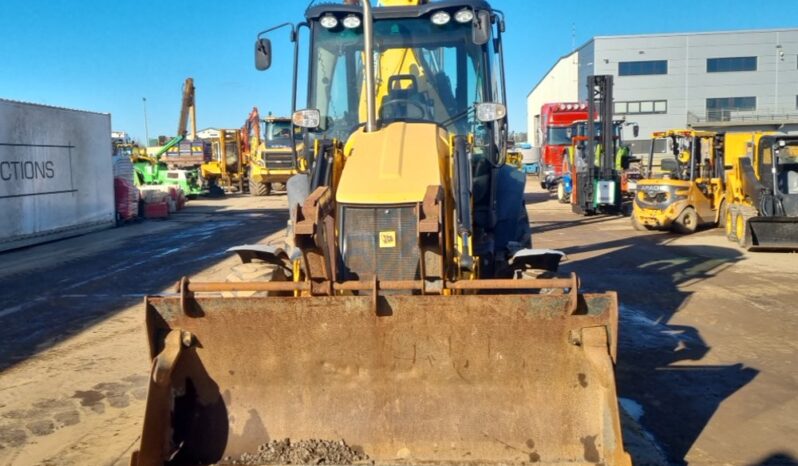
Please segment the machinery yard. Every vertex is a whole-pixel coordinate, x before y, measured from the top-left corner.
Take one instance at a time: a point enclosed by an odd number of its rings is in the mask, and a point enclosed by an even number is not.
[[[636,232],[628,226],[629,219],[610,216],[579,218],[535,185],[535,178],[530,178],[526,198],[538,247],[560,248],[569,255],[562,268],[579,272],[585,290],[617,290],[621,301],[618,388],[622,403],[674,464],[790,464],[798,455],[794,441],[798,426],[796,347],[793,337],[798,331],[791,280],[798,272],[798,254],[746,252],[727,242],[720,229],[704,230],[692,236]],[[223,252],[229,246],[279,237],[285,220],[285,196],[252,199],[232,196],[223,200],[200,200],[168,221],[152,221],[4,254],[1,282],[5,291],[0,304],[0,368],[0,464],[125,464],[138,441],[146,393],[147,351],[142,332],[142,295],[170,287],[185,272],[202,279],[222,279],[236,259]],[[641,458],[659,458],[650,445],[642,441]],[[635,442],[633,431],[625,441]],[[577,245],[577,237],[590,239]]]
[[[219,8],[213,1],[162,2],[157,11],[129,0],[105,5],[8,1],[0,25],[14,39],[1,43],[10,72],[0,77],[0,173],[0,465],[194,466],[312,464],[398,465],[701,466],[798,466],[798,127],[798,28],[784,28],[796,15],[750,15],[746,5],[715,0],[672,6],[674,11],[692,11],[677,20],[629,1],[581,3],[578,8],[516,0],[316,0]],[[794,0],[774,0],[768,11],[788,10]],[[35,28],[17,19],[36,17]]]

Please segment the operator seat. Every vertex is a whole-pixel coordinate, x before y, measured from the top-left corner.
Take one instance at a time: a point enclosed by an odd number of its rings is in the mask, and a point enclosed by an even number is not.
[[[398,74],[390,77],[388,83],[389,93],[383,98],[380,110],[380,120],[396,120],[400,119],[415,120],[429,120],[431,119],[429,102],[419,90],[417,77],[412,74]],[[409,86],[405,88],[400,87],[402,82],[410,82]]]

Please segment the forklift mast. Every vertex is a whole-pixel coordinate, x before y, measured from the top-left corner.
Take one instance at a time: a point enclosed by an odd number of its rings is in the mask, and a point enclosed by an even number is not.
[[[619,212],[622,206],[620,186],[621,182],[615,163],[616,153],[613,119],[613,99],[612,95],[613,79],[612,75],[596,75],[587,77],[587,101],[588,113],[587,136],[582,167],[576,169],[574,184],[575,191],[572,201],[572,209],[575,213],[590,215],[600,212]],[[600,123],[600,137],[597,142],[596,122]]]
[[[595,124],[587,124],[587,164],[589,172],[598,169],[598,180],[612,180],[614,176],[615,164],[615,159],[613,123],[613,98],[612,94],[613,86],[613,75],[596,75],[588,77],[587,88],[588,122],[594,122],[598,120],[601,124],[601,142],[602,152],[599,162],[599,166],[595,166],[597,148],[596,143]]]

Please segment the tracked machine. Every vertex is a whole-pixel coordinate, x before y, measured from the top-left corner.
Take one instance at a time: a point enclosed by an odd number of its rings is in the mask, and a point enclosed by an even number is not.
[[[533,249],[523,195],[524,173],[505,164],[507,130],[502,53],[503,15],[482,0],[386,1],[373,9],[368,0],[355,4],[325,4],[309,7],[304,22],[263,31],[256,42],[256,67],[269,69],[272,49],[268,34],[288,29],[297,52],[302,28],[309,32],[308,108],[293,113],[293,125],[301,128],[311,169],[288,180],[290,219],[285,246],[247,245],[235,248],[248,270],[233,281],[211,283],[182,278],[174,293],[146,298],[146,317],[152,369],[141,443],[130,463],[137,465],[226,463],[274,439],[343,441],[377,464],[500,464],[514,463],[630,465],[621,437],[614,373],[619,309],[615,293],[581,294],[577,277],[556,275],[561,252]]]

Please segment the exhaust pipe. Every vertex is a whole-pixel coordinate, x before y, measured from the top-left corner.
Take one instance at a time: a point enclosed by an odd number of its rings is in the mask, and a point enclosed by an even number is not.
[[[367,113],[367,118],[365,132],[371,132],[376,131],[375,85],[373,51],[373,20],[370,0],[362,0],[363,8],[364,46],[365,66]]]

